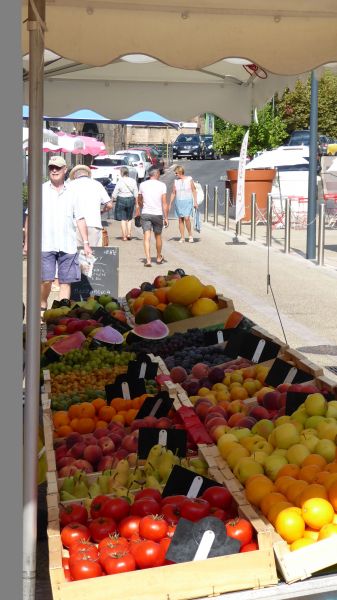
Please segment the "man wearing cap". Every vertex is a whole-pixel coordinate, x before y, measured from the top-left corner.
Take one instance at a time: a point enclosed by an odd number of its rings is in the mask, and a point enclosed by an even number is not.
[[[92,252],[89,244],[87,227],[82,209],[72,191],[69,183],[65,182],[67,167],[65,160],[60,156],[52,156],[48,162],[49,180],[42,185],[42,237],[41,260],[41,312],[46,310],[52,283],[54,281],[57,267],[60,287],[59,294],[59,300],[70,299],[71,288],[70,284],[81,279],[76,240],[76,224],[81,234],[85,253],[89,256]]]
[[[112,209],[112,202],[103,185],[98,181],[91,178],[91,169],[86,165],[79,164],[72,169],[69,176],[71,182],[70,186],[75,195],[85,219],[88,230],[88,238],[90,246],[102,246],[102,226],[101,213]],[[82,247],[82,235],[77,227],[77,245]]]

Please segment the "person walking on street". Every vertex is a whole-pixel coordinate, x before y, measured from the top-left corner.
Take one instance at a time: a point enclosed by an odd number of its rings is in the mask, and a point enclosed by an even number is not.
[[[144,247],[146,259],[143,266],[151,267],[150,245],[151,239],[151,230],[153,230],[155,238],[157,256],[156,261],[157,264],[161,264],[165,261],[162,252],[162,234],[163,224],[166,228],[168,225],[167,188],[163,182],[159,181],[160,175],[160,170],[156,168],[152,168],[149,172],[149,179],[140,183],[138,199],[136,203],[136,216],[140,215],[144,238]]]
[[[42,237],[41,260],[41,315],[47,308],[52,282],[54,281],[57,267],[60,288],[59,293],[59,300],[69,300],[71,292],[71,283],[81,279],[76,240],[76,223],[82,237],[85,255],[91,255],[92,251],[88,239],[88,230],[83,211],[78,203],[69,183],[65,181],[67,165],[64,159],[60,156],[52,156],[49,160],[48,166],[49,174],[49,180],[42,185]],[[27,242],[24,248],[27,252]],[[29,225],[27,219],[27,233]]]
[[[185,225],[188,235],[188,241],[193,244],[194,240],[192,233],[191,217],[193,216],[193,208],[198,208],[197,199],[197,192],[193,180],[191,176],[186,176],[183,166],[177,166],[175,169],[176,180],[174,182],[170,199],[169,210],[170,210],[172,203],[175,202],[175,216],[179,219],[180,243],[185,242]]]
[[[113,192],[112,197],[116,199],[115,212],[115,220],[120,221],[123,241],[131,240],[131,231],[132,221],[136,199],[138,195],[138,188],[135,179],[129,177],[129,171],[127,167],[122,167],[120,171],[121,177],[117,182]]]
[[[88,230],[88,238],[90,246],[102,247],[102,220],[101,216],[102,212],[106,212],[112,208],[112,202],[103,185],[98,181],[91,178],[91,170],[87,165],[79,164],[72,169],[69,176],[71,188],[76,197],[86,222]],[[77,226],[77,245],[82,247],[82,237],[79,229]]]

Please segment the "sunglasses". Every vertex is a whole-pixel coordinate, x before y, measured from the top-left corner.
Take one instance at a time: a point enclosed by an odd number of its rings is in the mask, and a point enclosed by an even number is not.
[[[51,165],[48,167],[49,171],[56,170],[56,171],[60,171],[63,167],[61,167],[57,166]]]

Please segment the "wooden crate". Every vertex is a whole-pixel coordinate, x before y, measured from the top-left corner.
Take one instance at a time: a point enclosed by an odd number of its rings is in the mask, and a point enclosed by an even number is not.
[[[323,376],[323,369],[311,361],[306,358],[303,354],[296,350],[289,348],[287,348],[278,356],[283,360],[293,365],[297,368],[313,376],[313,378],[317,378]]]
[[[286,342],[281,340],[275,336],[271,334],[266,330],[256,325],[254,325],[249,332],[263,339],[274,343],[277,344],[281,347],[281,351],[283,351],[289,347],[287,343]]]
[[[54,521],[49,524],[48,532],[49,558],[49,568],[53,600],[72,600],[77,597],[83,600],[120,600],[124,598],[130,600],[184,600],[216,595],[227,592],[249,589],[257,589],[278,584],[270,534],[266,531],[258,534],[259,549],[248,553],[237,554],[205,560],[165,566],[98,578],[74,582],[66,582],[62,567],[62,558],[63,552],[59,536],[56,532],[57,525]]]
[[[205,328],[210,326],[219,324],[223,327],[229,316],[234,310],[234,305],[232,300],[221,295],[219,295],[219,301],[220,309],[212,313],[189,318],[167,324],[169,329],[170,335],[177,332],[185,332],[189,329],[196,328]]]
[[[292,552],[289,549],[288,545],[278,534],[274,533],[273,538],[273,546],[278,568],[283,578],[287,583],[291,583],[310,578],[314,573],[337,564],[337,537],[333,536]]]

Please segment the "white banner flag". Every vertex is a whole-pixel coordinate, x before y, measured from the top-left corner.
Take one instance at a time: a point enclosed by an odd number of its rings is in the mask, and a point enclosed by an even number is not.
[[[247,155],[248,140],[249,134],[249,129],[248,129],[243,139],[241,146],[240,154],[238,171],[237,188],[236,200],[235,221],[237,222],[244,218],[245,214],[245,171]]]

